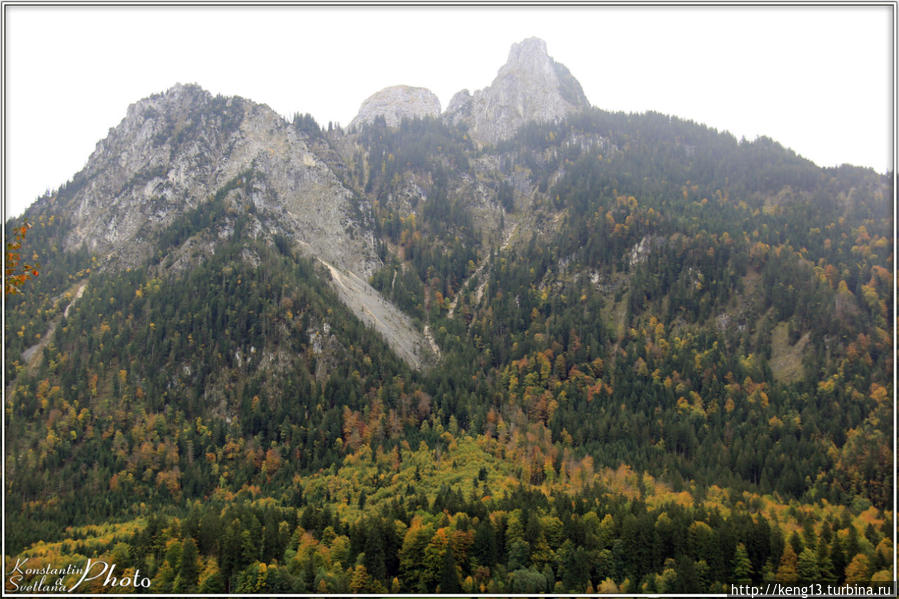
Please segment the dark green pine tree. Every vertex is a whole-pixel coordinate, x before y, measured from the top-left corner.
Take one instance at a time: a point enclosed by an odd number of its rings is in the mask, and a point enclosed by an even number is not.
[[[384,538],[382,534],[380,523],[376,521],[371,521],[367,527],[363,550],[364,552],[364,559],[363,564],[371,577],[380,581],[384,580],[387,574],[384,556],[385,551],[384,544]]]
[[[822,582],[835,583],[837,579],[831,558],[827,550],[827,544],[822,537],[819,541],[816,553],[816,558],[818,566],[820,579]]]
[[[830,560],[833,568],[833,572],[837,579],[837,583],[842,582],[844,575],[845,569],[848,563],[840,539],[838,535],[834,535],[830,553]]]
[[[567,539],[562,545],[559,551],[561,559],[561,575],[563,586],[566,591],[580,591],[585,588],[589,579],[590,571],[590,565],[589,555],[583,547],[575,547],[571,540]]]
[[[197,561],[198,557],[198,552],[196,543],[192,537],[188,537],[183,543],[179,570],[174,583],[173,591],[189,593],[195,590],[199,573]]]
[[[496,533],[492,524],[487,517],[478,524],[472,546],[472,556],[477,560],[478,564],[491,567],[496,563],[498,556]]]
[[[226,590],[224,578],[220,572],[216,571],[205,579],[203,580],[198,589],[198,593],[209,594],[218,594],[225,593]]]
[[[456,562],[451,545],[448,544],[441,567],[438,578],[438,593],[458,593],[462,590],[458,575]]]
[[[857,530],[854,525],[850,524],[848,527],[848,533],[844,548],[847,561],[847,563],[856,555],[860,552],[859,536]]]

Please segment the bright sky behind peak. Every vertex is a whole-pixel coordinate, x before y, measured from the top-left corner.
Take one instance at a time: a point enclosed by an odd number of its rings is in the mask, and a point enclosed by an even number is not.
[[[885,172],[893,167],[894,121],[893,6],[766,6],[368,7],[5,6],[5,115],[4,196],[8,217],[19,214],[46,190],[55,190],[83,167],[98,141],[124,118],[128,105],[179,83],[196,83],[214,94],[237,95],[268,105],[285,117],[308,112],[323,126],[332,121],[347,126],[364,99],[384,87],[401,84],[430,88],[445,108],[455,91],[487,87],[506,60],[512,44],[533,35],[546,41],[548,53],[578,78],[591,104],[605,110],[635,112],[651,110],[691,120],[750,139],[765,134],[823,167],[849,163]]]

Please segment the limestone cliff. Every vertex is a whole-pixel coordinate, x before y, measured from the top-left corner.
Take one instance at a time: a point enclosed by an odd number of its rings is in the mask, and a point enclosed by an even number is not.
[[[215,193],[241,173],[254,173],[254,189],[242,201],[252,204],[272,226],[307,244],[314,254],[359,274],[369,275],[378,264],[371,236],[366,234],[353,193],[344,187],[328,166],[309,149],[307,137],[266,106],[239,98],[214,97],[196,85],[179,85],[130,106],[125,118],[97,145],[86,166],[65,190],[48,200],[73,215],[73,228],[65,242],[71,248],[86,244],[91,251],[125,265],[137,265],[152,249],[153,233],[174,222],[187,211],[209,200]]]
[[[450,102],[445,116],[453,123],[463,122],[469,126],[472,136],[483,143],[494,143],[511,137],[520,126],[529,121],[553,121],[590,106],[581,86],[564,65],[556,62],[548,55],[545,42],[537,38],[529,38],[519,43],[513,44],[507,61],[489,87],[470,94],[467,90],[457,93]]]
[[[386,88],[374,94],[363,102],[357,115],[350,124],[350,130],[372,122],[379,116],[384,117],[387,125],[392,127],[398,126],[404,118],[438,117],[442,111],[439,100],[435,94],[425,88],[400,85]]]

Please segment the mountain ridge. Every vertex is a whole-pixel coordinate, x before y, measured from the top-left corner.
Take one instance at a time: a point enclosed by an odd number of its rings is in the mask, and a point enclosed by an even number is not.
[[[350,130],[371,122],[378,116],[385,118],[388,126],[396,127],[403,118],[439,116],[454,125],[464,124],[478,141],[491,144],[510,138],[521,125],[530,121],[555,121],[571,113],[591,107],[579,83],[566,67],[549,56],[545,41],[532,36],[512,45],[506,62],[499,70],[491,85],[472,94],[466,88],[454,94],[445,111],[441,113],[439,100],[431,91],[424,88],[399,85],[386,88],[374,94],[364,101],[359,112],[350,123]]]
[[[889,563],[892,368],[889,302],[893,302],[891,179],[862,168],[822,169],[766,137],[748,143],[702,125],[655,113],[627,114],[577,106],[582,100],[538,41],[514,47],[493,88],[467,97],[510,99],[502,132],[435,115],[323,129],[307,114],[287,121],[261,105],[183,85],[136,104],[73,181],[31,207],[23,256],[38,255],[42,272],[6,303],[7,545],[11,555],[100,559],[146,573],[154,592],[399,592],[592,593],[724,592],[734,577],[768,581],[786,564],[840,582],[860,575],[882,578]],[[557,117],[522,121],[528,111],[515,109],[519,62],[536,71],[562,111]]]
[[[278,211],[282,225],[332,260],[364,273],[371,272],[378,262],[370,245],[354,232],[352,194],[341,185],[330,169],[309,150],[304,136],[267,107],[241,98],[214,97],[197,85],[178,85],[162,94],[154,95],[130,106],[126,117],[100,142],[82,172],[74,178],[90,180],[76,191],[67,189],[66,207],[73,215],[75,226],[65,243],[69,249],[86,242],[91,251],[129,253],[122,258],[132,266],[145,242],[140,235],[167,225],[184,210],[196,207],[249,168],[261,175],[260,186],[248,200],[258,209]],[[332,241],[354,249],[339,256]]]

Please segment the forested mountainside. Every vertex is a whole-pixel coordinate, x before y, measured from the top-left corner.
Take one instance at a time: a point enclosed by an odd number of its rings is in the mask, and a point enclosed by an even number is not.
[[[124,574],[148,578],[151,592],[721,592],[734,582],[891,580],[894,561],[892,496],[893,246],[891,177],[856,167],[820,168],[767,138],[748,141],[667,115],[612,113],[587,106],[576,80],[535,42],[515,47],[495,86],[461,98],[442,115],[400,119],[396,127],[371,114],[347,131],[298,115],[290,123],[246,99],[213,97],[196,86],[182,86],[136,104],[69,184],[41,199],[6,230],[31,222],[22,255],[39,260],[42,272],[6,303],[6,560],[29,555],[35,564],[104,558]],[[498,115],[499,130],[471,119],[464,106],[515,99],[519,69],[547,59],[557,114]],[[375,303],[347,304],[346,277],[356,277]]]

